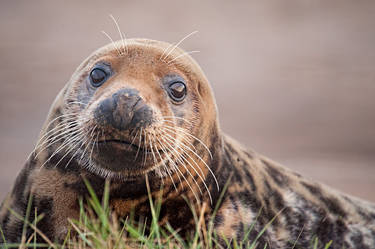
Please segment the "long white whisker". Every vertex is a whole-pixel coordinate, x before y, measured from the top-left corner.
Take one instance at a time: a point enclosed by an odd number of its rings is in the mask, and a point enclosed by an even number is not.
[[[166,150],[164,145],[163,145],[159,139],[158,140],[159,144],[161,149],[162,150],[164,155],[166,155],[167,159],[167,160],[169,163],[173,163],[173,162],[171,158]],[[175,164],[173,164],[172,166],[171,164],[172,170],[172,172],[176,172],[177,168],[176,169]],[[180,183],[182,183],[182,181],[179,174],[176,174]],[[177,189],[176,190],[177,192]]]
[[[124,52],[125,53],[126,46],[125,46],[123,34],[120,29],[119,25],[115,18],[114,18],[112,14],[110,14],[110,18],[112,19],[115,24],[120,35],[120,37],[122,41],[123,46],[123,50],[121,54],[121,56]]]
[[[146,135],[147,135],[145,130],[143,131],[144,133],[144,148],[143,146],[144,155],[143,166],[145,166],[147,158],[147,144],[146,139],[147,139]]]
[[[206,167],[209,171],[213,177],[217,186],[217,187],[219,191],[219,185],[217,179],[215,175],[211,169],[203,159],[193,150],[189,147],[185,145],[182,143],[183,146],[190,151],[201,160]]]
[[[61,115],[57,117],[52,120],[46,125],[46,129],[48,129],[51,124],[55,121],[60,118],[67,117],[71,117],[66,119],[67,121],[74,120],[76,114],[70,114],[68,115],[65,114]],[[66,125],[63,123],[59,123],[57,126],[45,133],[44,134],[42,137],[40,137],[36,144],[36,147],[41,141],[41,140],[53,131],[57,129],[58,127]]]
[[[106,36],[107,36],[108,40],[109,38],[110,40],[120,56],[121,56],[121,51],[120,50],[114,41],[109,35],[109,34],[106,33],[106,32],[102,30],[101,32]]]
[[[151,142],[151,138],[153,138],[152,133],[149,138],[149,144],[153,159],[154,165],[158,164],[157,163],[157,162],[153,149],[153,144]]]
[[[174,124],[176,123],[171,120],[167,120],[170,119],[174,119],[172,120],[178,119],[183,121],[191,125],[192,123],[188,120],[184,118],[180,117],[170,116],[164,116],[162,117],[164,122],[169,122]]]
[[[175,45],[173,47],[165,56],[164,55],[162,59],[164,62],[164,58],[165,59],[180,45],[184,40],[198,32],[199,31],[195,31],[191,32],[191,33],[187,35],[183,38]]]
[[[36,146],[35,149],[37,149],[42,146],[46,143],[48,142],[52,142],[57,138],[62,136],[67,133],[72,132],[70,131],[76,130],[75,123],[73,123],[66,125],[67,124],[62,124],[57,126],[53,129],[50,131],[55,130],[51,133],[50,134],[46,133],[47,137],[45,136],[42,137]],[[55,128],[59,128],[56,130],[55,129]],[[46,139],[42,141],[42,139]],[[62,131],[64,132],[61,132]],[[57,134],[59,135],[56,135]]]
[[[97,125],[95,125],[92,129],[92,131],[90,133],[90,137],[93,137],[93,134],[97,127]],[[87,150],[89,145],[91,144],[89,143],[87,143],[84,150],[85,152]],[[80,161],[83,159],[84,153],[81,155]]]
[[[175,127],[167,125],[165,125],[162,127],[168,129],[172,131],[175,130],[177,130],[196,140],[203,145],[209,154],[211,158],[212,160],[213,158],[212,154],[211,152],[205,143],[200,140],[200,139],[186,131],[185,129],[179,127]]]
[[[163,57],[168,50],[173,46],[174,46],[174,44],[170,44],[166,49],[165,48],[162,54],[159,58],[159,60],[162,60]]]
[[[142,140],[142,128],[143,130],[142,126],[140,131],[139,138],[139,143],[138,148],[134,161],[137,159],[140,149]]]
[[[92,163],[92,156],[93,150],[95,146],[93,145],[92,145],[89,157],[89,163]],[[91,141],[90,139],[90,143],[91,145]]]
[[[89,144],[87,140],[89,139],[86,138],[84,143],[86,143],[86,145],[79,160],[79,162],[83,162],[81,163],[86,164],[88,160],[86,159],[85,161],[81,160],[85,157],[87,151],[88,151],[89,146],[90,142]]]
[[[73,145],[71,149],[77,149],[75,150],[77,151],[71,156],[71,157],[67,163],[66,162],[65,168],[67,168],[68,167],[70,163],[73,159],[79,152],[82,147],[87,142],[87,138],[85,138],[85,142],[81,142],[81,144],[78,149],[75,148],[78,146],[74,145]],[[64,157],[55,165],[56,168],[59,163]],[[76,145],[78,143],[77,141]]]
[[[199,169],[201,174],[204,176],[204,174],[202,170],[197,163],[189,153],[186,153],[186,151],[179,145],[181,144],[185,146],[183,147],[187,147],[181,140],[179,144],[175,144],[174,140],[175,141],[176,139],[171,136],[164,131],[161,133],[163,133],[163,137],[172,143],[173,143],[184,152],[194,163],[198,168]],[[185,158],[185,155],[184,157],[182,153],[181,156]],[[200,175],[197,171],[196,173],[199,175]],[[189,162],[188,160],[187,162]]]
[[[53,119],[46,125],[45,126],[47,130],[51,124],[55,121],[60,118],[71,117],[71,116],[75,116],[78,114],[74,113],[69,113],[65,114],[62,114],[58,116]]]
[[[196,193],[189,182],[184,175],[180,170],[178,166],[174,161],[175,160],[172,160],[168,154],[165,155],[169,158],[170,158],[170,162],[171,162],[176,166],[174,167],[177,171],[182,177],[192,192],[197,201],[199,202],[199,199]],[[164,147],[163,144],[162,147]]]
[[[60,159],[55,165],[54,167],[56,168],[59,164],[69,153],[75,149],[76,149],[77,146],[74,143],[72,146],[71,142],[72,143],[71,141],[70,144],[67,146],[70,147],[64,155]],[[72,159],[83,145],[85,144],[83,142],[81,145],[74,154],[65,166],[65,168],[66,168]],[[78,143],[80,139],[78,139],[74,141],[73,142],[77,142],[76,144]],[[81,139],[82,137],[83,133],[82,135],[81,133]]]
[[[170,143],[162,137],[161,139],[167,144],[167,148],[170,149],[171,149],[176,153],[172,153],[176,156],[176,160],[178,160],[188,173],[192,178],[194,182],[198,188],[201,194],[203,194],[203,193],[199,185],[194,177],[185,165],[183,160],[182,162],[181,158],[182,154],[177,151],[176,148],[173,147],[173,144]],[[198,176],[200,176],[197,171],[196,171],[194,167],[192,167]]]
[[[129,53],[129,51],[127,39],[124,33],[123,34],[125,42],[126,52],[128,55]]]
[[[63,135],[60,138],[60,135],[58,136],[59,138],[57,139],[55,138],[51,141],[45,141],[49,143],[48,144],[42,148],[37,148],[40,149],[38,153],[34,156],[37,157],[38,157],[38,155],[46,149],[53,145],[54,144],[60,141],[61,140],[66,139],[67,137]],[[68,138],[82,131],[82,129],[75,129],[72,131],[68,131],[70,132]],[[65,131],[64,133],[66,133]]]
[[[182,152],[180,155],[180,156],[183,160],[187,162],[194,171],[199,177],[204,185],[205,189],[206,189],[210,199],[211,205],[212,203],[212,199],[210,191],[208,187],[205,182],[205,179],[201,176],[204,175],[202,170],[192,157],[187,153],[186,152],[187,157],[188,155],[196,165],[202,174],[202,175],[196,170],[196,169],[183,154]],[[166,139],[172,143],[173,142],[172,140],[167,138],[168,137],[162,136]],[[164,141],[168,143],[171,147],[172,149],[172,145],[166,141],[164,139]],[[174,145],[177,146],[182,150],[185,151],[178,145]],[[172,138],[172,137],[167,134],[164,135],[166,135]],[[200,188],[197,183],[196,183],[199,188]],[[183,165],[183,162],[182,163]]]
[[[185,52],[174,58],[167,62],[168,65],[174,61],[182,57],[195,53],[199,53],[201,51],[188,51],[190,52]]]
[[[76,141],[80,139],[82,135],[82,133],[79,133],[73,137],[71,137],[63,142],[53,154],[42,164],[41,168],[43,168],[45,164],[49,161],[58,153],[64,148],[70,144],[71,143]]]
[[[176,192],[178,192],[177,188],[173,179],[173,178],[169,172],[169,170],[165,164],[163,159],[162,158],[160,153],[158,149],[156,148],[157,153],[161,161],[164,165],[165,169],[171,180]],[[157,142],[160,144],[161,144],[159,139],[156,137]],[[155,138],[154,141],[155,143]]]
[[[177,139],[173,137],[169,134],[166,132],[170,132],[176,135],[177,137],[178,133],[176,131],[172,131],[164,129],[162,129],[162,133],[168,137],[172,140],[172,141]],[[180,142],[186,147],[187,145],[183,142],[186,141],[191,147],[191,148],[195,149],[195,146],[183,136],[179,136],[183,139]],[[202,175],[204,175],[203,171],[199,165],[196,162],[193,158],[189,153],[186,153],[187,156],[192,159],[192,160],[196,165],[200,171]]]
[[[68,108],[69,107],[74,104],[76,104],[86,106],[89,104],[87,103],[86,103],[79,101],[69,101],[67,104]]]

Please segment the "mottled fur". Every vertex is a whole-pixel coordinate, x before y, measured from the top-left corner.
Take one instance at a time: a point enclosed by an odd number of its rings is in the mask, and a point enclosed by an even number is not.
[[[126,217],[131,210],[136,210],[136,216],[150,216],[145,177],[149,179],[152,195],[157,196],[164,185],[160,223],[167,223],[187,234],[194,229],[194,219],[184,196],[194,204],[198,200],[207,207],[207,220],[219,201],[219,196],[226,183],[230,181],[215,218],[215,230],[225,238],[242,240],[248,227],[255,222],[255,226],[248,237],[253,240],[266,224],[275,218],[262,237],[258,239],[260,249],[266,244],[271,248],[309,248],[315,235],[319,238],[320,246],[332,240],[332,248],[375,248],[375,205],[340,193],[325,186],[309,180],[252,151],[244,149],[220,130],[214,98],[207,79],[193,59],[178,48],[174,49],[168,44],[151,40],[135,39],[127,41],[125,50],[123,41],[111,44],[97,51],[81,64],[68,83],[56,98],[41,133],[41,138],[63,123],[69,113],[76,118],[80,116],[89,117],[89,121],[80,125],[85,126],[86,137],[95,131],[91,122],[92,110],[102,99],[127,85],[137,89],[158,116],[173,116],[171,126],[183,128],[199,139],[194,139],[180,131],[170,134],[174,147],[183,150],[181,143],[187,140],[195,151],[185,151],[185,160],[177,157],[170,151],[172,159],[153,159],[145,152],[145,167],[114,172],[92,163],[89,156],[80,149],[58,151],[59,146],[64,143],[64,138],[46,148],[39,147],[33,152],[17,178],[12,191],[4,202],[0,211],[0,223],[8,242],[20,242],[23,223],[9,212],[9,208],[24,216],[28,201],[32,195],[32,210],[37,209],[38,214],[45,214],[38,227],[52,240],[62,240],[68,231],[68,218],[79,218],[78,198],[88,195],[83,179],[88,179],[100,199],[102,195],[106,179],[111,179],[110,192],[110,205],[119,217]],[[168,74],[178,74],[186,80],[189,92],[187,100],[181,106],[170,103],[160,83],[161,79]],[[101,89],[91,90],[86,86],[87,76],[91,67],[99,61],[109,61],[117,74]],[[124,135],[109,127],[104,127],[106,135],[116,137]],[[148,129],[155,132],[161,124],[157,119]],[[172,163],[178,166],[181,173],[172,169]],[[155,144],[155,149],[162,145]],[[210,167],[211,173],[205,165]]]

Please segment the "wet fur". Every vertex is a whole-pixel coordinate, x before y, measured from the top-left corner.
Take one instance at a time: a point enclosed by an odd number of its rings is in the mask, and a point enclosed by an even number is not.
[[[253,240],[267,223],[276,217],[259,241],[259,248],[264,248],[265,243],[270,248],[309,248],[315,235],[319,239],[320,247],[331,240],[334,242],[330,248],[375,248],[375,205],[340,193],[328,187],[309,180],[252,151],[244,149],[221,131],[217,118],[215,101],[208,82],[198,65],[181,50],[161,42],[139,39],[127,41],[126,45],[121,42],[109,45],[97,51],[79,66],[69,82],[56,98],[41,134],[41,138],[64,120],[58,117],[65,113],[76,113],[77,118],[88,103],[104,97],[109,92],[101,90],[91,95],[84,91],[81,83],[85,80],[88,71],[97,60],[111,59],[114,64],[119,63],[118,68],[123,68],[121,57],[129,62],[124,72],[129,79],[133,79],[133,87],[142,89],[142,85],[172,71],[185,77],[193,94],[183,110],[168,104],[168,108],[153,98],[156,94],[161,102],[168,98],[161,89],[153,88],[149,91],[142,90],[143,97],[166,115],[180,117],[181,120],[175,118],[175,126],[190,130],[201,142],[188,138],[197,154],[190,153],[189,163],[200,165],[196,172],[187,166],[180,168],[181,175],[174,170],[167,172],[159,167],[148,167],[137,173],[127,171],[115,173],[97,168],[94,164],[80,160],[80,154],[75,157],[63,150],[56,153],[62,141],[46,148],[40,147],[33,152],[17,178],[12,191],[2,205],[0,212],[0,223],[8,242],[20,242],[23,223],[9,212],[9,208],[24,216],[30,195],[32,195],[31,211],[36,208],[39,214],[43,213],[44,217],[38,227],[52,240],[62,240],[68,230],[68,218],[79,218],[78,199],[88,195],[83,179],[88,179],[99,197],[103,195],[105,180],[111,178],[110,193],[110,205],[120,218],[127,216],[132,209],[137,210],[136,216],[150,216],[145,177],[147,173],[153,195],[157,196],[162,185],[164,186],[160,223],[168,222],[175,228],[179,228],[183,234],[187,234],[194,229],[194,220],[190,209],[183,196],[193,202],[199,201],[207,206],[207,220],[218,202],[220,194],[226,183],[230,182],[215,218],[215,230],[225,238],[241,240],[245,236],[246,228],[256,222],[248,239]],[[177,143],[188,137],[182,133],[172,135]],[[121,88],[121,82],[114,81],[111,88]],[[199,171],[204,174],[204,181],[199,175]],[[74,104],[75,100],[86,105]],[[204,162],[208,165],[212,173],[205,167]],[[87,160],[89,155],[81,152]],[[162,67],[157,67],[159,63],[166,64]],[[181,166],[181,161],[176,160],[176,164]],[[33,232],[29,228],[28,235]],[[196,155],[201,155],[201,161]],[[205,147],[209,149],[211,156]]]

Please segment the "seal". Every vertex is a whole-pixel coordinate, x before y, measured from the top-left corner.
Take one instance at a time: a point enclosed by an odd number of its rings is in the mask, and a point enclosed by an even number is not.
[[[30,199],[32,209],[44,214],[44,218],[38,223],[40,230],[51,240],[63,240],[69,228],[68,218],[79,218],[79,199],[88,196],[85,179],[89,181],[98,197],[102,198],[106,181],[110,181],[109,193],[111,210],[119,217],[126,218],[133,209],[138,217],[151,217],[147,187],[154,198],[159,197],[162,201],[160,224],[168,223],[187,237],[195,228],[194,215],[187,201],[205,207],[205,219],[209,219],[217,208],[214,223],[221,244],[229,240],[250,241],[256,240],[260,247],[283,248],[294,246],[308,248],[315,235],[322,244],[332,241],[331,248],[375,248],[375,208],[374,204],[351,197],[309,180],[253,151],[245,149],[222,132],[219,125],[216,103],[209,83],[202,70],[189,54],[175,45],[147,39],[129,39],[112,43],[94,52],[80,65],[53,103],[35,148],[16,180],[12,191],[3,204],[0,214],[0,224],[7,242],[20,242],[24,224],[9,209],[24,216]],[[267,227],[262,236],[258,236],[265,226]],[[247,227],[252,227],[252,231],[246,232]],[[30,228],[26,234],[33,234]]]

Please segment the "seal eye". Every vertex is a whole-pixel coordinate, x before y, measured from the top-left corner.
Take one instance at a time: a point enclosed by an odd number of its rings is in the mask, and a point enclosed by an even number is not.
[[[92,86],[96,87],[100,87],[106,80],[108,75],[105,71],[99,68],[95,68],[91,71],[90,76],[90,78]]]
[[[179,102],[183,100],[185,98],[186,94],[186,85],[182,82],[175,82],[169,85],[169,94],[171,98],[175,101]]]

